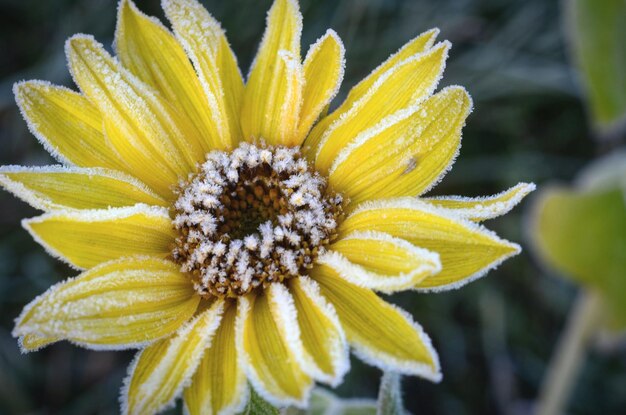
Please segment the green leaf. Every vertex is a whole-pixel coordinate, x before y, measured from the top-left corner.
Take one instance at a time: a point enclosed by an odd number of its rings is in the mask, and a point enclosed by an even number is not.
[[[382,377],[380,386],[377,407],[378,405],[377,415],[404,415],[404,412],[401,393],[400,378],[399,374],[392,372],[385,372]]]
[[[279,410],[274,407],[267,402],[251,387],[251,394],[250,399],[244,410],[240,415],[280,415]]]
[[[588,98],[591,115],[597,127],[602,131],[612,130],[626,120],[626,23],[626,0],[568,0],[566,4],[567,20],[571,44]]]
[[[576,189],[572,190],[560,187],[544,188],[536,200],[531,231],[537,252],[546,263],[565,275],[580,283],[597,290],[602,295],[610,320],[609,325],[615,328],[626,327],[626,201],[621,186],[606,187],[599,185],[594,189]]]

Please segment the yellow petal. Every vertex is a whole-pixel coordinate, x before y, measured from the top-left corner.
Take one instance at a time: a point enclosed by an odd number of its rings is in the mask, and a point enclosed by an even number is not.
[[[348,367],[347,350],[345,339],[334,311],[315,290],[315,283],[307,284],[309,299],[301,297],[298,303],[301,308],[296,307],[296,301],[285,285],[281,283],[276,283],[269,286],[264,293],[268,298],[271,314],[279,332],[295,362],[299,365],[302,371],[316,380],[335,385],[340,383],[344,374]],[[313,320],[318,326],[314,328],[309,327]],[[301,327],[310,331],[306,333],[300,331]],[[302,315],[297,314],[299,309],[302,311]]]
[[[197,0],[164,0],[162,4],[166,14],[172,25],[175,35],[184,48],[196,69],[217,129],[220,135],[215,147],[219,149],[232,149],[240,139],[241,133],[239,119],[239,115],[244,88],[243,80],[234,55],[219,24]]]
[[[314,134],[306,140],[306,146],[312,149],[316,148],[322,133],[328,129],[328,127],[336,121],[353,106],[353,104],[365,96],[370,89],[377,83],[382,76],[387,76],[387,71],[410,57],[424,52],[430,48],[439,32],[439,29],[434,29],[420,35],[406,44],[397,52],[380,65],[350,91],[345,101],[331,114],[320,120]]]
[[[422,104],[399,111],[383,120],[377,125],[357,136],[355,140],[338,154],[329,173],[329,181],[332,186],[349,197],[352,203],[358,203],[365,200],[403,196],[416,196],[426,191],[446,173],[458,153],[461,139],[461,129],[472,106],[471,99],[462,87],[450,87],[435,95]]]
[[[519,184],[507,190],[496,195],[483,197],[473,198],[457,196],[453,196],[426,198],[422,198],[421,200],[440,208],[445,208],[454,214],[467,219],[478,222],[485,220],[490,219],[506,214],[518,204],[526,195],[535,190],[536,186],[532,183],[519,183]]]
[[[210,347],[205,353],[189,385],[184,392],[185,407],[190,415],[209,414],[213,415],[239,412],[247,401],[248,394],[247,381],[237,354],[235,339],[235,326],[236,308],[235,304],[229,304],[223,315],[221,324],[212,340]]]
[[[415,245],[438,253],[442,264],[442,271],[436,275],[425,279],[416,286],[419,290],[435,291],[459,287],[482,276],[490,269],[498,265],[506,259],[520,252],[520,247],[516,244],[500,239],[497,235],[481,226],[454,215],[444,209],[436,208],[415,198],[397,198],[363,203],[340,224],[340,236],[356,231],[380,231],[408,241]]]
[[[64,339],[95,349],[120,349],[141,346],[168,335],[176,330],[192,316],[197,307],[199,300],[188,277],[180,273],[176,265],[169,261],[145,257],[107,262],[76,277],[55,285],[28,305],[17,320],[13,336],[33,336],[41,341],[46,338],[50,341]]]
[[[245,140],[258,140],[263,139],[269,144],[296,145],[296,132],[298,124],[298,116],[301,105],[303,81],[300,59],[300,40],[302,25],[302,19],[297,2],[293,0],[275,0],[268,14],[265,33],[250,72],[245,90],[241,114],[241,124]]]
[[[81,168],[54,166],[38,167],[3,166],[0,170],[0,184],[18,197],[36,208],[43,210],[66,209],[92,209],[129,206],[139,203],[152,205],[167,206],[166,202],[143,184],[132,177],[118,171],[99,168]]]
[[[334,122],[327,127],[323,122],[315,126],[305,143],[305,147],[310,147],[307,152],[315,155],[315,166],[319,171],[326,173],[339,152],[362,132],[375,125],[386,117],[402,109],[414,105],[429,96],[434,90],[440,78],[444,68],[450,44],[445,42],[421,54],[415,55],[397,64],[388,70],[375,82],[364,96],[356,102]]]
[[[225,148],[220,144],[225,133],[219,129],[222,119],[213,119],[220,113],[214,113],[210,107],[199,80],[183,48],[169,31],[155,18],[151,18],[139,11],[131,0],[122,0],[118,8],[118,17],[115,35],[115,47],[121,63],[143,82],[160,92],[164,99],[175,106],[181,119],[189,128],[188,140],[193,140],[204,154],[215,148]]]
[[[268,295],[263,293],[258,295],[250,295],[239,299],[236,334],[238,346],[238,352],[242,358],[245,371],[254,388],[262,397],[275,406],[295,405],[301,407],[306,404],[311,389],[313,385],[312,379],[302,370],[301,365],[294,355],[272,312],[272,304]]]
[[[403,374],[416,375],[438,382],[441,378],[438,358],[428,337],[409,315],[379,298],[373,291],[352,284],[344,280],[330,268],[322,264],[312,270],[312,278],[319,283],[322,294],[332,303],[336,310],[347,337],[355,352],[361,359],[384,370],[391,370]]]
[[[151,207],[141,204],[127,208],[113,208],[106,210],[61,211],[49,213],[22,221],[23,225],[35,239],[52,255],[61,259],[78,268],[89,268],[103,262],[131,255],[151,255],[163,258],[169,255],[175,235],[167,210],[163,208]]]
[[[201,149],[194,147],[186,131],[180,129],[172,108],[152,90],[125,69],[106,52],[103,47],[90,36],[82,35],[75,35],[66,42],[66,51],[71,72],[80,89],[100,110],[103,115],[105,132],[108,141],[131,169],[136,176],[162,195],[168,195],[180,178],[186,178],[187,174],[195,169],[195,164],[205,157]]]
[[[339,37],[334,31],[329,29],[324,36],[311,46],[305,59],[303,67],[305,84],[304,85],[298,130],[298,138],[296,144],[301,144],[315,122],[337,93],[344,75],[345,61],[345,49]]]
[[[421,34],[407,43],[370,73],[370,74],[351,89],[346,99],[338,110],[339,113],[344,109],[348,109],[351,105],[367,93],[367,92],[381,77],[388,70],[404,60],[421,53],[431,48],[436,38],[439,33],[439,29],[432,29]]]
[[[418,247],[402,239],[395,238],[383,232],[369,232],[355,232],[347,235],[329,247],[329,251],[323,254],[318,258],[318,262],[333,268],[341,277],[354,284],[386,293],[390,293],[413,288],[426,278],[436,274],[442,269],[438,254]]]
[[[285,316],[288,324],[284,324],[288,328],[294,327],[300,333],[302,346],[305,354],[306,365],[310,368],[311,374],[317,380],[325,382],[334,387],[341,383],[344,375],[349,369],[349,358],[347,344],[344,333],[334,309],[320,293],[318,285],[305,276],[289,280],[289,291],[293,299],[297,316],[297,322],[293,321],[293,316]]]
[[[236,57],[230,46],[224,33],[219,37],[219,43],[216,61],[218,62],[224,102],[226,115],[227,113],[230,135],[234,146],[242,139],[243,135],[241,128],[240,115],[244,92],[244,82],[237,61]]]
[[[125,169],[124,164],[112,148],[107,144],[102,129],[102,117],[97,108],[93,105],[82,95],[66,88],[41,81],[27,81],[14,84],[14,94],[18,105],[31,131],[51,155],[64,164],[86,167],[98,166]]]
[[[160,341],[140,351],[129,369],[129,375],[125,381],[125,387],[122,393],[122,414],[139,415],[157,413],[172,405],[198,367],[202,357],[209,346],[213,336],[220,324],[224,307],[224,300],[217,300],[207,309],[201,312],[188,323],[182,327],[171,337]]]

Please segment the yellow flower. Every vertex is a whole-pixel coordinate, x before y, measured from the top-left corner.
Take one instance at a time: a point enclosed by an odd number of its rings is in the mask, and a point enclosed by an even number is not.
[[[222,28],[196,0],[163,0],[173,34],[158,21],[141,13],[129,0],[121,0],[115,38],[116,60],[89,35],[75,35],[65,44],[69,67],[80,93],[39,81],[17,83],[15,97],[33,134],[63,165],[32,168],[6,166],[0,172],[2,186],[45,213],[22,224],[42,246],[83,273],[56,285],[26,306],[13,332],[26,352],[64,339],[91,349],[141,349],[131,367],[122,394],[124,413],[139,414],[158,412],[182,395],[189,413],[233,413],[247,402],[249,383],[271,404],[305,406],[315,380],[337,386],[348,369],[348,344],[362,360],[381,368],[438,381],[441,377],[438,359],[429,339],[408,314],[381,299],[375,292],[392,293],[403,290],[438,291],[462,286],[520,251],[518,245],[503,240],[476,223],[506,213],[535,187],[525,183],[488,198],[419,198],[443,177],[459,151],[462,127],[473,105],[462,87],[448,87],[433,95],[442,73],[450,43],[434,43],[438,30],[431,30],[410,41],[351,90],[343,103],[332,114],[325,115],[343,77],[344,47],[332,29],[310,47],[303,62],[300,51],[301,17],[296,0],[276,0],[267,17],[267,28],[245,85]]]

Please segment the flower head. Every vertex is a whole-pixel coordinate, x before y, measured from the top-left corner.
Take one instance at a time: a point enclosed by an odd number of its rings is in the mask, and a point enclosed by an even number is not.
[[[115,39],[116,60],[90,35],[74,35],[65,46],[70,69],[80,93],[37,80],[15,84],[15,96],[31,131],[62,165],[32,168],[9,166],[0,169],[0,182],[7,189],[45,213],[22,224],[51,254],[84,272],[51,288],[25,308],[13,332],[26,352],[64,339],[92,349],[140,348],[122,392],[123,412],[137,414],[160,412],[182,395],[189,413],[233,413],[245,404],[249,385],[275,406],[305,405],[315,380],[336,386],[349,368],[348,346],[362,359],[378,367],[438,381],[441,377],[438,359],[429,339],[411,316],[380,298],[375,292],[436,291],[462,286],[519,252],[519,247],[496,236],[477,222],[506,213],[534,187],[524,183],[495,196],[475,199],[458,197],[420,198],[445,175],[459,151],[462,127],[473,105],[462,87],[448,87],[435,94],[450,44],[434,42],[439,31],[431,30],[410,41],[351,90],[339,108],[326,114],[343,77],[344,47],[332,29],[310,47],[303,61],[300,50],[301,16],[295,0],[276,0],[268,14],[267,27],[245,85],[222,28],[196,0],[163,0],[173,33],[158,21],[141,13],[130,0],[121,0]]]

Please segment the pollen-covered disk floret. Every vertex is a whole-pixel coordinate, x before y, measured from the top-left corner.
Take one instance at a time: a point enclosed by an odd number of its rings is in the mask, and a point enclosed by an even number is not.
[[[180,186],[178,199],[175,203],[174,226],[179,233],[172,254],[173,259],[180,264],[181,270],[191,276],[197,292],[204,297],[237,297],[267,284],[302,275],[312,267],[315,259],[336,236],[335,232],[343,213],[343,198],[329,190],[326,182],[320,174],[310,169],[306,160],[300,157],[298,148],[259,146],[242,142],[233,152],[215,151],[208,154],[206,160],[188,181]]]

